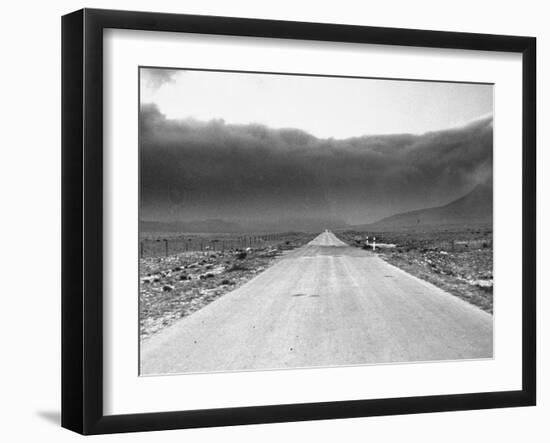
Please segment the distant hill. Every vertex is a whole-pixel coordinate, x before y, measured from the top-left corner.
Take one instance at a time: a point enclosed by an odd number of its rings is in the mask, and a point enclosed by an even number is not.
[[[399,228],[457,224],[465,224],[488,223],[492,222],[493,210],[493,194],[492,181],[481,184],[478,184],[472,191],[462,197],[443,206],[412,211],[394,215],[383,219],[367,226],[373,228]]]

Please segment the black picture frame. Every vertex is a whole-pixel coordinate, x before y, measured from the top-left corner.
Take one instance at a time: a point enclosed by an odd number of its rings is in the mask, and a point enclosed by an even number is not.
[[[62,21],[62,426],[82,434],[95,434],[340,418],[525,406],[536,404],[536,114],[536,38],[525,37],[401,29],[190,15],[84,9],[63,16]],[[103,298],[103,188],[102,181],[103,147],[103,30],[108,28],[292,39],[509,52],[522,54],[523,82],[522,113],[523,195],[522,320],[522,389],[516,391],[492,392],[298,404],[290,404],[106,416],[103,412]]]

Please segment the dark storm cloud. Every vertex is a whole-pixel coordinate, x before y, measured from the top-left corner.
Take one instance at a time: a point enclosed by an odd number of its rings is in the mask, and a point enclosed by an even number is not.
[[[292,218],[309,218],[344,221],[355,224],[369,222],[397,212],[442,204],[462,195],[479,183],[492,177],[492,118],[485,118],[464,127],[418,135],[392,135],[359,137],[342,140],[319,139],[297,129],[272,129],[259,125],[229,125],[220,120],[205,122],[190,120],[168,120],[152,105],[142,105],[140,117],[141,190],[143,218],[166,220],[171,219],[193,220],[211,218],[239,220],[286,220]]]
[[[154,90],[158,89],[164,84],[173,82],[177,73],[181,71],[176,70],[160,69],[146,68],[142,68],[140,73],[142,82],[148,87]]]

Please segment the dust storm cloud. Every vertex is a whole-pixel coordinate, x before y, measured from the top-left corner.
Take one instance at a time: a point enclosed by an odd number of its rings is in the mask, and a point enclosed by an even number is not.
[[[257,124],[238,125],[226,123],[222,120],[201,121],[190,119],[167,119],[154,104],[142,104],[140,111],[140,177],[141,219],[160,221],[191,221],[217,219],[239,223],[244,229],[299,228],[315,222],[330,226],[368,223],[399,212],[443,204],[466,193],[476,185],[492,177],[492,117],[486,117],[461,127],[418,135],[404,134],[358,137],[343,139],[321,139],[298,129],[275,129]]]

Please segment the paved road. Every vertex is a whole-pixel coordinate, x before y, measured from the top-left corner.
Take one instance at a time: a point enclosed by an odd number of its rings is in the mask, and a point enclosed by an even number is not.
[[[146,341],[141,348],[141,374],[151,374],[257,369],[267,369],[397,362],[484,358],[492,357],[492,316],[449,294],[386,263],[372,253],[348,246],[330,232],[324,232],[308,244],[279,259],[274,265],[238,289],[220,298],[192,315],[183,318]]]

